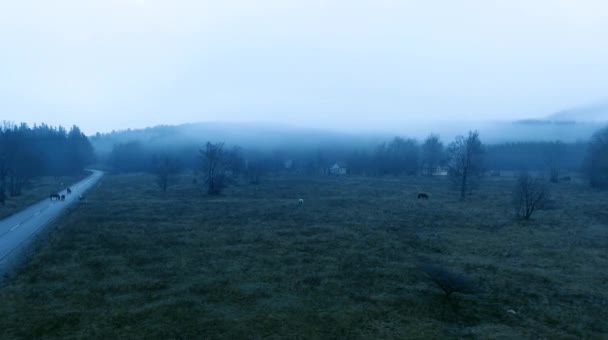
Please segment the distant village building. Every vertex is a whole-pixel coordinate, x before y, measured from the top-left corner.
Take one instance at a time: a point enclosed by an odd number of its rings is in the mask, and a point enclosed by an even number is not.
[[[448,171],[447,168],[439,167],[438,167],[434,170],[433,175],[434,176],[446,176],[448,175]]]
[[[288,160],[284,162],[284,169],[288,170],[292,169],[294,164],[293,160]]]
[[[345,164],[340,162],[337,162],[329,168],[329,173],[332,175],[340,176],[342,175],[346,175],[347,173],[347,168]]]

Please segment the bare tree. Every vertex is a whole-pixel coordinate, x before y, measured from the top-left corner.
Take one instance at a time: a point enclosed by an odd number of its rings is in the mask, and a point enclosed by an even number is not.
[[[242,148],[238,146],[234,146],[229,150],[224,153],[224,160],[225,170],[229,170],[232,175],[232,181],[236,181],[243,173],[245,169],[245,160],[243,156],[243,152]]]
[[[559,183],[560,164],[564,156],[565,150],[565,145],[559,141],[555,141],[557,142],[550,143],[547,150],[544,155],[545,161],[549,169],[550,181],[554,183]]]
[[[608,188],[608,126],[595,134],[590,141],[585,162],[585,172],[589,180],[591,186],[599,188]]]
[[[540,178],[531,176],[526,172],[522,172],[518,177],[513,193],[513,205],[518,216],[526,220],[530,219],[531,215],[536,211],[545,208],[549,200],[549,194],[548,189],[544,181]]]
[[[172,176],[178,173],[180,168],[177,160],[171,158],[165,155],[166,156],[162,156],[160,161],[156,161],[154,165],[154,171],[157,177],[157,183],[162,191],[166,192],[168,187],[171,182]]]
[[[246,173],[250,183],[256,185],[260,183],[260,179],[264,174],[266,170],[266,167],[263,161],[259,160],[249,160],[246,165]]]
[[[430,134],[426,139],[422,145],[422,164],[424,169],[424,173],[428,176],[432,176],[434,172],[441,163],[443,159],[444,147],[443,143],[440,140],[439,136],[434,134]]]
[[[207,186],[207,194],[214,195],[220,194],[225,185],[223,170],[224,153],[223,149],[224,143],[215,143],[207,142],[205,150],[199,150],[203,167],[203,171],[205,175],[205,183]]]
[[[466,194],[472,192],[472,182],[481,176],[483,172],[482,166],[483,146],[479,138],[478,131],[470,132],[468,137],[458,136],[448,147],[447,151],[448,163],[448,173],[458,187],[460,192],[460,199],[464,201]]]

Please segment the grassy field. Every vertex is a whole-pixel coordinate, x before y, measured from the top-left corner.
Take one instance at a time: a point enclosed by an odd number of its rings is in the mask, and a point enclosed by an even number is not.
[[[38,243],[36,255],[0,291],[0,338],[124,338],[245,339],[268,338],[311,339],[319,338],[378,339],[427,338],[608,338],[608,209],[608,194],[574,183],[552,185],[555,209],[538,212],[529,223],[515,220],[509,206],[513,179],[487,179],[467,202],[460,202],[448,183],[439,179],[411,178],[270,178],[258,186],[232,186],[220,197],[207,197],[185,176],[163,196],[148,175],[106,175],[100,187],[89,195],[89,200],[52,227],[44,243]],[[416,268],[420,255],[452,271],[469,275],[480,288],[476,294],[455,294],[448,298]],[[418,192],[430,193],[429,201],[415,199]],[[297,198],[304,198],[304,206],[297,205]]]
[[[12,197],[7,194],[5,205],[0,205],[0,219],[9,216],[25,207],[37,202],[45,198],[48,198],[50,193],[63,190],[71,184],[76,182],[88,175],[88,173],[81,176],[70,176],[54,177],[50,176],[44,177],[37,177],[33,179],[24,187],[20,196]]]

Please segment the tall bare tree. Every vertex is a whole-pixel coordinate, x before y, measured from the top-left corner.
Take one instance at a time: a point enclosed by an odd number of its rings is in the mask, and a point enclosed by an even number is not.
[[[549,195],[547,187],[545,183],[541,178],[535,177],[531,177],[527,172],[523,172],[519,176],[515,185],[512,198],[513,205],[518,216],[524,219],[529,219],[534,212],[545,207],[549,199]]]
[[[203,168],[203,171],[205,175],[205,182],[208,194],[213,195],[220,194],[225,185],[224,180],[223,165],[224,157],[224,153],[223,149],[224,143],[215,143],[207,142],[205,150],[199,150]]]
[[[153,165],[154,171],[157,177],[157,183],[162,191],[166,192],[169,185],[171,184],[173,175],[177,174],[179,172],[180,168],[177,160],[173,159],[166,155],[163,155],[160,159],[155,161]]]
[[[256,185],[260,183],[261,178],[267,170],[267,165],[261,160],[251,160],[246,163],[245,172],[246,170],[246,176],[248,177],[249,183]]]
[[[559,141],[556,141],[549,144],[547,149],[544,154],[545,162],[549,170],[550,181],[554,183],[558,183],[559,181],[560,165],[564,156],[565,150],[565,144]]]
[[[459,189],[460,193],[460,199],[464,200],[467,193],[472,192],[472,182],[481,176],[482,172],[482,168],[483,146],[481,142],[477,131],[470,131],[467,137],[459,136],[447,147],[448,167],[448,174],[453,180]]]
[[[422,145],[422,161],[423,169],[424,173],[428,176],[432,176],[434,172],[442,162],[444,155],[444,146],[440,139],[438,135],[430,134],[426,139]]]
[[[587,177],[591,186],[599,188],[608,188],[608,126],[594,134],[589,144],[584,169]]]
[[[245,160],[243,154],[243,149],[238,146],[233,146],[232,148],[224,153],[224,162],[226,170],[230,170],[232,174],[232,181],[234,181],[242,175],[245,169]]]

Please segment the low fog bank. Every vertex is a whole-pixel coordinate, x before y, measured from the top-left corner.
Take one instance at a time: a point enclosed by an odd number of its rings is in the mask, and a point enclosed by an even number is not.
[[[148,148],[174,149],[185,148],[194,146],[199,147],[208,141],[221,141],[229,145],[239,145],[251,149],[263,151],[271,151],[276,149],[285,148],[296,151],[301,151],[331,146],[333,148],[364,148],[378,143],[392,135],[386,132],[359,134],[334,131],[321,129],[305,128],[276,124],[248,123],[194,123],[172,126],[164,125],[142,129],[115,131],[105,134],[97,134],[90,138],[98,154],[103,155],[108,154],[117,143],[140,142]]]
[[[221,169],[232,178],[244,178],[257,183],[262,175],[288,173],[313,175],[346,174],[369,176],[400,175],[444,176],[458,150],[474,142],[479,155],[478,168],[480,173],[498,174],[502,171],[533,171],[551,175],[551,181],[570,180],[570,172],[587,172],[592,183],[608,186],[605,169],[607,150],[605,144],[608,128],[602,128],[602,123],[540,120],[528,120],[516,122],[475,124],[464,122],[424,126],[406,127],[400,131],[414,131],[410,133],[371,132],[357,134],[270,124],[203,123],[172,126],[159,126],[136,130],[127,130],[86,137],[76,125],[69,129],[45,125],[34,126],[6,123],[0,127],[0,167],[6,170],[0,175],[0,205],[8,195],[19,196],[21,188],[34,176],[58,176],[80,174],[85,167],[90,166],[117,172],[144,172],[162,174],[166,180],[168,174],[191,170],[197,177],[210,154],[221,161]]]
[[[306,149],[326,146],[330,144],[357,146],[375,144],[392,136],[400,136],[422,140],[432,133],[439,135],[446,140],[450,140],[471,130],[478,131],[485,142],[490,144],[527,141],[559,141],[570,143],[588,140],[593,133],[608,123],[608,101],[602,101],[592,104],[570,108],[529,119],[515,120],[502,120],[432,119],[424,120],[408,118],[407,114],[387,121],[380,113],[376,119],[371,115],[364,117],[353,115],[352,119],[346,119],[341,122],[324,125],[323,120],[307,125],[261,121],[239,122],[203,122],[130,129],[117,127],[118,131],[96,134],[96,147],[99,152],[104,153],[112,149],[113,143],[137,140],[147,143],[175,146],[203,142],[209,140],[221,140],[231,144],[245,145],[262,150],[288,146],[294,148]]]
[[[207,142],[221,143],[236,163],[254,162],[274,171],[285,168],[304,173],[319,173],[336,164],[345,165],[350,173],[369,174],[416,174],[424,167],[424,159],[431,134],[436,140],[431,140],[441,149],[448,146],[459,136],[466,136],[469,131],[478,131],[485,150],[485,168],[489,170],[501,170],[518,171],[523,170],[546,171],[549,165],[570,171],[580,171],[583,166],[589,138],[604,125],[598,122],[586,122],[543,120],[527,120],[512,122],[442,122],[413,124],[396,128],[392,131],[345,132],[263,123],[196,123],[173,126],[158,126],[144,129],[116,131],[105,134],[97,134],[90,138],[99,160],[113,170],[130,172],[153,171],[162,160],[175,163],[184,169],[196,169],[200,162],[201,153]]]
[[[281,148],[287,148],[300,151],[329,147],[337,149],[371,148],[388,139],[397,136],[422,140],[432,133],[438,135],[444,140],[451,140],[472,130],[478,131],[485,144],[495,144],[515,142],[539,142],[560,141],[566,143],[584,142],[606,124],[598,121],[579,122],[568,120],[524,120],[515,122],[502,121],[448,121],[415,123],[386,130],[353,131],[334,129],[310,128],[268,123],[195,123],[171,126],[165,125],[141,129],[129,129],[100,134],[90,137],[99,156],[109,154],[116,143],[140,142],[149,147],[158,148],[181,148],[195,145],[199,146],[208,141],[222,141],[230,145],[238,145],[262,151],[270,151]]]

